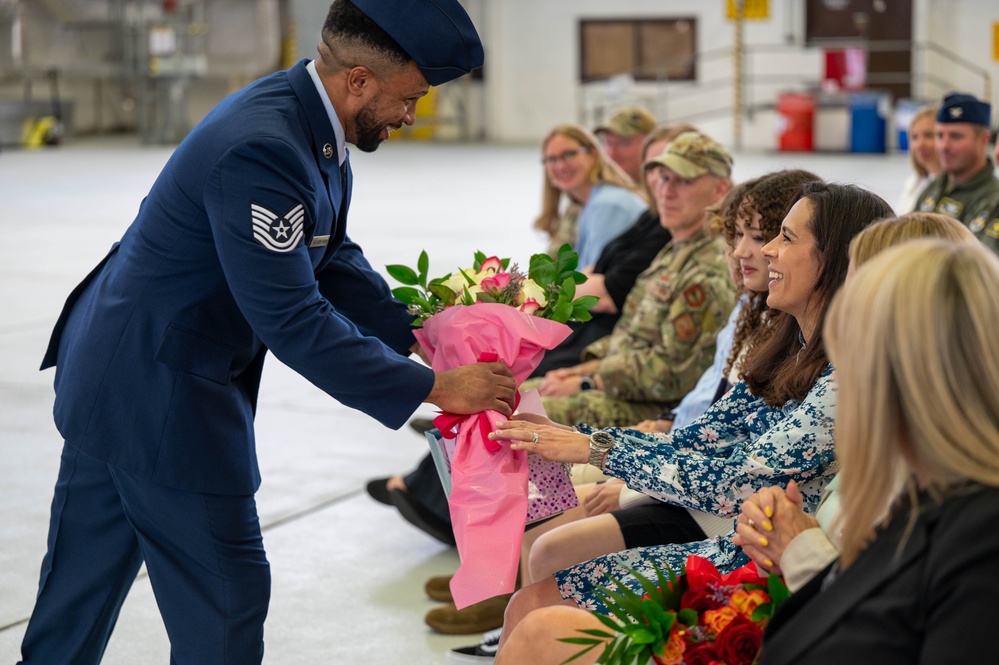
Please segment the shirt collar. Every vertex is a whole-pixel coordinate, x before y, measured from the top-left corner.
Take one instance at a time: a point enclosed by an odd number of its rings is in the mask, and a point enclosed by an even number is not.
[[[315,85],[329,118],[334,131],[335,138],[338,155],[338,162],[341,167],[345,163],[346,157],[345,135],[344,130],[334,109],[315,67],[315,62],[313,59],[306,67]]]

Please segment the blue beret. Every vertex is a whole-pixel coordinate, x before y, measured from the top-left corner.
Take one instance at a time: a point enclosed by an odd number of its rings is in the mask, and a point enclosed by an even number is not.
[[[484,51],[476,30],[469,17],[457,0],[352,0],[353,4],[395,40],[415,62],[430,85],[439,85],[459,77],[483,65]]]
[[[971,95],[958,93],[951,93],[945,97],[936,117],[936,121],[942,123],[969,123],[990,126],[990,112],[991,108],[989,104],[981,101]]]

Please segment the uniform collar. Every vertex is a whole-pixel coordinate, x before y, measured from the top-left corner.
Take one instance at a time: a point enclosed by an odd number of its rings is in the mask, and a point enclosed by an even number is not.
[[[958,190],[973,190],[982,186],[990,180],[995,177],[994,173],[995,167],[991,158],[987,157],[985,166],[978,172],[968,180],[958,185],[951,184],[949,175],[944,172],[945,184],[943,190],[944,194],[950,194]]]
[[[315,86],[324,107],[327,113],[334,132],[339,165],[342,166],[346,159],[345,133],[341,123],[334,109],[315,67],[315,60],[309,62],[306,68]]]

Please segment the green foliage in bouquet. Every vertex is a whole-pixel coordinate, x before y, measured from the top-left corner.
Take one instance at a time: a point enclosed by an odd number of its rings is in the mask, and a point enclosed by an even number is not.
[[[618,590],[602,586],[594,591],[611,615],[592,613],[607,629],[579,630],[586,637],[566,637],[559,641],[584,647],[581,651],[564,661],[564,665],[599,647],[604,647],[596,662],[603,665],[679,665],[683,663],[716,663],[720,665],[750,665],[758,660],[764,628],[776,609],[791,595],[781,578],[772,574],[765,578],[760,577],[751,564],[723,576],[705,559],[693,556],[687,560],[697,568],[693,576],[682,572],[679,577],[670,569],[665,573],[655,565],[656,581],[626,567],[646,592],[640,595],[609,575],[605,575]]]
[[[566,243],[559,250],[554,259],[546,254],[532,255],[526,276],[515,263],[511,268],[509,258],[502,259],[479,252],[475,253],[473,266],[438,278],[428,279],[429,259],[426,251],[421,252],[416,269],[404,265],[396,264],[386,266],[389,275],[405,286],[394,288],[392,294],[407,306],[409,312],[415,317],[413,326],[421,326],[425,320],[451,306],[460,305],[471,305],[477,302],[499,303],[515,307],[526,313],[564,323],[571,321],[587,321],[591,319],[590,309],[600,300],[595,296],[575,297],[576,285],[586,281],[586,276],[577,270],[579,255]]]

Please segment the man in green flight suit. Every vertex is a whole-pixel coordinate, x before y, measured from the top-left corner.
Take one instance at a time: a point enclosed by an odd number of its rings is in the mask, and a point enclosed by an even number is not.
[[[936,147],[944,171],[928,185],[918,198],[917,211],[942,213],[961,221],[990,249],[999,252],[999,181],[994,172],[994,165],[986,152],[989,140],[990,105],[966,94],[955,93],[946,96],[936,118]]]
[[[657,415],[678,402],[693,386],[712,360],[716,334],[724,324],[735,301],[735,288],[728,269],[723,240],[708,228],[712,209],[720,202],[730,187],[732,159],[727,150],[708,136],[689,131],[676,138],[661,156],[644,164],[644,169],[656,169],[659,179],[655,194],[661,222],[672,233],[672,239],[641,275],[627,298],[622,315],[611,334],[586,348],[582,364],[549,372],[539,386],[548,418],[566,425],[584,421],[597,427],[634,424]]]

